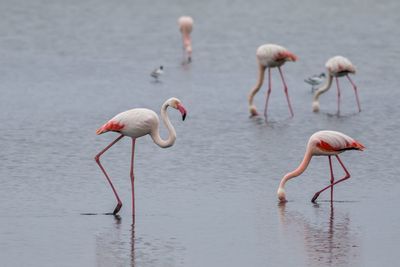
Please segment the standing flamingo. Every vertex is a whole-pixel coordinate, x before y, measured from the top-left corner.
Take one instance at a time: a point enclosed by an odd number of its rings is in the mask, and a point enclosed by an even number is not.
[[[118,114],[102,126],[95,133],[99,135],[111,131],[120,133],[121,135],[95,156],[95,160],[103,172],[111,187],[114,193],[118,203],[113,213],[114,215],[118,213],[122,206],[122,203],[112,183],[110,178],[103,167],[100,162],[100,156],[125,136],[132,137],[132,148],[131,167],[130,174],[132,186],[132,211],[135,216],[134,180],[134,174],[133,170],[134,160],[134,151],[136,138],[149,134],[155,143],[162,148],[166,148],[172,146],[176,139],[176,132],[170,121],[167,113],[167,109],[169,106],[180,111],[182,115],[182,119],[185,120],[186,115],[186,111],[178,98],[170,98],[161,106],[161,117],[169,133],[167,140],[163,140],[160,136],[159,131],[159,119],[157,114],[152,110],[141,108],[132,109]]]
[[[254,97],[261,87],[263,83],[264,79],[265,69],[268,68],[268,77],[269,81],[268,88],[265,105],[264,114],[266,120],[267,117],[267,110],[268,102],[271,91],[271,68],[277,67],[279,71],[283,84],[290,112],[292,117],[294,116],[290,101],[288,93],[288,89],[282,72],[281,67],[286,61],[297,61],[297,56],[292,53],[285,48],[281,46],[273,44],[266,44],[258,47],[256,54],[259,66],[258,81],[256,85],[251,91],[248,97],[249,105],[249,109],[252,117],[258,115],[256,107],[253,103]]]
[[[336,81],[337,89],[337,102],[338,114],[340,114],[340,89],[339,84],[338,77],[346,76],[352,86],[354,90],[358,107],[359,112],[361,112],[361,109],[357,89],[357,87],[348,74],[355,74],[356,70],[354,65],[347,58],[340,56],[336,56],[329,59],[326,63],[326,67],[328,71],[328,77],[326,83],[315,92],[313,100],[312,107],[314,112],[318,112],[320,107],[319,102],[319,96],[329,90],[331,86],[333,78],[334,76]]]
[[[191,37],[190,35],[192,31],[193,27],[193,19],[189,16],[181,16],[178,20],[179,28],[182,34],[183,46],[184,51],[185,55],[186,58],[189,63],[191,62],[192,50]]]
[[[298,168],[293,171],[286,174],[281,181],[277,192],[279,200],[282,202],[286,202],[286,196],[284,187],[287,181],[302,174],[306,169],[313,156],[328,156],[331,176],[330,185],[315,193],[315,194],[311,201],[315,202],[319,195],[328,188],[331,188],[331,203],[333,200],[333,186],[338,183],[350,178],[350,174],[345,167],[338,155],[339,154],[347,150],[362,150],[366,147],[352,138],[342,133],[335,131],[318,131],[311,136],[308,143],[304,158]],[[345,176],[341,179],[335,182],[333,173],[331,157],[334,154],[339,163],[345,171]]]

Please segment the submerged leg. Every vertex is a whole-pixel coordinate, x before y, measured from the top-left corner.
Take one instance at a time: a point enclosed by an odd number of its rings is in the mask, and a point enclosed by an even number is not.
[[[335,77],[335,79],[337,87],[337,112],[339,116],[340,113],[340,99],[341,95],[340,90],[338,77]]]
[[[350,173],[349,173],[340,159],[338,155],[335,155],[338,161],[344,170],[345,171],[345,175],[342,179],[335,181],[337,182],[330,183],[332,184],[324,188],[316,193],[315,194],[311,201],[314,202],[315,202],[319,195],[324,191],[329,188],[333,188],[333,186],[341,182],[350,178]]]
[[[134,157],[135,143],[136,139],[134,138],[132,138],[132,148],[131,165],[130,175],[132,187],[132,215],[134,218],[135,214],[135,203],[134,186]]]
[[[271,68],[268,68],[268,88],[266,96],[266,100],[265,104],[264,113],[265,120],[267,121],[267,113],[268,103],[272,88],[271,73]]]
[[[95,156],[95,160],[104,174],[112,189],[116,198],[118,203],[113,213],[115,215],[118,213],[122,206],[122,203],[112,182],[110,178],[103,167],[100,162],[100,156],[103,154],[116,143],[125,136],[121,135],[111,143],[99,153]]]
[[[359,111],[360,113],[361,111],[361,110],[358,94],[357,87],[350,77],[348,76],[350,75],[346,75],[346,76],[352,85],[355,93],[357,103]]]
[[[284,86],[284,90],[287,100],[289,108],[291,115],[292,118],[294,115],[291,105],[289,97],[288,90],[284,77],[282,71],[280,67],[278,67],[279,72]]]

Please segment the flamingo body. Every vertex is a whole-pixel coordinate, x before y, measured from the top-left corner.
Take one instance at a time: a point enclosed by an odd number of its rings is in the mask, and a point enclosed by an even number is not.
[[[331,175],[331,185],[326,187],[315,194],[312,200],[313,203],[316,200],[320,193],[329,188],[331,188],[331,202],[333,199],[333,186],[338,183],[347,179],[350,178],[350,174],[344,166],[338,155],[348,150],[358,150],[362,151],[365,147],[359,142],[349,136],[337,131],[320,131],[313,134],[308,141],[306,152],[302,162],[295,170],[286,174],[282,179],[279,186],[277,194],[278,194],[278,199],[282,202],[286,202],[286,195],[284,187],[287,181],[300,175],[306,170],[313,156],[328,156],[329,160]],[[334,179],[331,158],[331,156],[335,156],[347,175],[335,183]]]
[[[162,148],[166,148],[172,146],[176,139],[176,133],[169,119],[166,108],[171,107],[180,111],[182,115],[182,119],[185,120],[186,115],[186,111],[178,98],[170,98],[161,106],[161,117],[169,133],[168,139],[164,140],[160,137],[159,130],[159,119],[157,114],[152,110],[144,108],[138,108],[129,110],[118,114],[99,128],[95,133],[99,135],[110,131],[122,134],[104,149],[95,156],[95,160],[104,174],[112,189],[117,200],[117,205],[113,212],[114,215],[118,213],[122,206],[122,202],[111,180],[100,161],[100,156],[125,136],[132,137],[132,143],[131,171],[130,174],[132,186],[132,214],[135,215],[134,194],[134,174],[133,170],[135,141],[136,139],[145,135],[149,134],[155,143]]]
[[[365,147],[363,145],[352,138],[340,132],[334,131],[330,131],[326,130],[324,131],[319,131],[313,134],[310,138],[307,147],[309,148],[313,156],[320,156],[337,155],[347,150],[361,150]]]
[[[96,131],[97,134],[102,134],[111,131],[117,132],[122,134],[122,135],[134,138],[138,138],[151,133],[153,129],[156,129],[159,124],[159,119],[157,114],[152,110],[144,108],[137,108],[133,109],[119,113]]]
[[[250,92],[248,98],[249,110],[252,117],[258,115],[257,109],[253,102],[255,96],[260,89],[262,85],[264,80],[265,71],[268,67],[268,87],[264,111],[265,120],[267,120],[267,110],[269,97],[272,89],[271,80],[271,68],[277,67],[279,71],[281,77],[291,116],[293,117],[293,111],[291,106],[286,83],[282,72],[281,67],[285,62],[290,61],[296,61],[298,57],[284,47],[274,44],[265,44],[257,48],[256,55],[259,67],[259,71],[258,80],[256,85]]]
[[[283,65],[286,61],[295,61],[297,60],[297,56],[296,56],[285,48],[281,46],[274,44],[264,44],[266,45],[262,45],[257,49],[256,54],[258,61],[262,66],[271,68],[275,67],[279,67]]]
[[[325,66],[328,71],[328,77],[325,83],[318,89],[316,91],[313,98],[312,108],[314,112],[318,112],[320,109],[319,99],[320,95],[324,93],[329,90],[332,84],[332,82],[334,77],[336,82],[337,88],[337,109],[338,115],[340,112],[340,95],[341,97],[339,82],[338,78],[344,76],[348,79],[352,86],[354,90],[357,104],[359,112],[361,112],[360,102],[358,95],[357,87],[348,74],[356,74],[356,67],[352,64],[350,60],[345,57],[341,56],[336,56],[331,58],[326,62]]]
[[[354,65],[350,62],[350,60],[345,57],[341,56],[336,56],[331,58],[326,62],[325,66],[330,74],[335,77],[339,77],[344,76],[350,73],[355,74],[356,73],[356,69]]]
[[[178,22],[180,29],[181,32],[189,33],[189,35],[192,31],[193,25],[193,18],[192,18],[189,16],[181,16],[178,20]]]

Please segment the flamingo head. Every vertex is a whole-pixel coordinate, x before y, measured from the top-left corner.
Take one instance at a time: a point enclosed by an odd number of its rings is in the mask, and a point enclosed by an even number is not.
[[[279,187],[277,192],[278,198],[280,202],[286,202],[287,200],[286,201],[286,196],[284,188],[280,187]]]
[[[312,106],[313,112],[319,112],[320,106],[318,101],[313,101]]]
[[[169,106],[170,106],[175,109],[179,110],[182,115],[182,120],[184,121],[186,117],[187,113],[186,109],[184,107],[179,99],[172,97],[174,98],[171,98],[167,101]]]
[[[251,105],[249,109],[250,113],[250,117],[258,116],[259,115],[255,106],[256,105]]]

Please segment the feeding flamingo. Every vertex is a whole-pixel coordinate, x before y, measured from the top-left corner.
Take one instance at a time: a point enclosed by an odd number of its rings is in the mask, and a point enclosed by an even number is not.
[[[115,188],[110,178],[103,167],[100,162],[100,156],[125,136],[132,137],[132,146],[131,167],[130,174],[132,186],[132,209],[133,215],[135,214],[134,189],[134,174],[133,170],[134,160],[134,151],[136,138],[149,134],[155,143],[162,148],[166,148],[172,146],[176,139],[176,132],[170,121],[167,113],[167,109],[169,106],[180,111],[182,115],[182,119],[185,120],[186,115],[186,111],[179,99],[173,97],[164,102],[161,108],[161,117],[169,133],[168,139],[164,140],[160,137],[159,130],[159,119],[157,114],[153,110],[142,108],[136,108],[118,114],[102,126],[95,133],[99,135],[111,131],[120,133],[121,135],[94,157],[96,161],[109,183],[114,193],[118,203],[113,213],[114,215],[118,213],[122,206],[122,203]]]
[[[366,147],[352,138],[342,133],[335,131],[318,131],[311,136],[308,143],[304,158],[298,168],[293,171],[286,174],[281,181],[277,192],[279,200],[282,202],[286,202],[286,196],[284,187],[287,181],[300,175],[305,171],[313,156],[328,156],[331,176],[330,185],[315,193],[315,194],[311,201],[315,202],[319,195],[324,191],[329,188],[331,189],[331,201],[333,201],[333,186],[345,180],[350,178],[350,174],[345,167],[338,155],[339,154],[347,150],[362,150]],[[345,171],[345,175],[342,179],[335,181],[333,173],[331,155],[336,157],[339,163]]]
[[[193,27],[193,19],[189,16],[181,16],[178,20],[178,22],[179,28],[182,34],[183,46],[184,51],[186,59],[189,63],[191,62],[192,52],[192,46],[191,37],[190,35],[192,31]]]
[[[355,74],[356,72],[355,66],[347,58],[340,56],[336,56],[329,59],[326,63],[326,67],[328,71],[328,77],[326,83],[315,92],[313,100],[312,107],[314,112],[318,112],[320,108],[319,101],[319,96],[329,90],[331,86],[333,78],[334,76],[336,81],[337,89],[337,102],[338,114],[340,114],[340,89],[339,84],[338,77],[346,76],[352,86],[354,90],[359,112],[361,112],[361,109],[357,89],[357,87],[348,74]]]
[[[267,117],[267,110],[268,102],[271,91],[271,68],[277,67],[279,71],[283,84],[290,112],[292,117],[294,116],[290,101],[288,93],[288,89],[282,72],[281,67],[286,61],[297,61],[297,56],[292,53],[285,48],[281,46],[273,44],[266,44],[258,47],[256,54],[258,62],[259,68],[258,80],[256,85],[251,91],[248,97],[249,107],[250,112],[252,117],[258,115],[256,107],[253,103],[254,97],[261,87],[264,80],[264,76],[266,68],[268,68],[268,77],[269,81],[268,88],[265,105],[264,114],[266,120]]]

